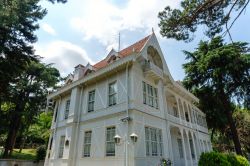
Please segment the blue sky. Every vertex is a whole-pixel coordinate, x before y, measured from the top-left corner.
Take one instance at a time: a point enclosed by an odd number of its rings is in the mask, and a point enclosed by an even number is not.
[[[181,64],[185,63],[185,57],[182,52],[182,50],[192,51],[196,48],[199,41],[206,39],[203,33],[205,28],[201,27],[198,33],[195,33],[196,39],[190,43],[186,43],[170,39],[162,38],[159,32],[158,24],[159,20],[157,16],[158,12],[163,10],[165,6],[169,5],[173,7],[178,7],[180,0],[146,0],[148,1],[138,0],[70,0],[65,4],[52,4],[42,0],[42,6],[47,8],[48,14],[39,23],[41,28],[37,31],[38,41],[35,45],[36,53],[44,57],[43,61],[47,63],[54,63],[56,68],[58,68],[63,76],[65,76],[74,70],[74,67],[79,64],[85,65],[88,63],[93,64],[103,59],[112,48],[118,49],[118,34],[121,33],[121,49],[150,34],[153,27],[165,57],[165,59],[172,75],[175,80],[182,80],[184,77],[184,71]],[[249,5],[247,9],[235,24],[231,31],[234,41],[244,41],[250,43],[250,8]]]

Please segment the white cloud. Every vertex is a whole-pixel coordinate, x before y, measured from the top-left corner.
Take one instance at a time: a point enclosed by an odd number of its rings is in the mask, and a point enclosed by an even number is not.
[[[163,10],[165,6],[169,5],[175,7],[179,5],[180,0],[168,0],[164,1],[160,0],[129,0],[125,7],[121,8],[113,4],[112,4],[110,0],[91,0],[86,2],[83,7],[83,15],[79,17],[72,18],[70,24],[73,28],[83,33],[83,38],[86,40],[93,38],[97,39],[104,45],[108,47],[117,43],[117,35],[119,31],[128,30],[133,31],[138,30],[142,30],[147,34],[151,33],[152,26],[157,34],[159,33],[159,29],[158,24],[159,21],[158,16],[158,12]]]
[[[41,26],[41,27],[43,30],[51,35],[55,36],[56,35],[56,31],[48,24],[47,23],[43,23]]]
[[[59,41],[54,41],[45,45],[35,45],[36,53],[37,54],[45,58],[42,60],[46,63],[54,63],[54,66],[60,71],[61,75],[65,76],[72,72],[75,66],[79,64],[81,64],[86,65],[89,61],[89,63],[93,64],[93,62],[88,56],[85,50],[80,47],[69,42],[58,40]]]

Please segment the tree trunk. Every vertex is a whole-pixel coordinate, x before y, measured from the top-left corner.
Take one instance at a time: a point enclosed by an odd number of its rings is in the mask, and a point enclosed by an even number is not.
[[[20,146],[19,153],[21,153],[23,148],[24,148],[24,146],[26,141],[26,137],[25,135],[22,139]]]
[[[232,116],[232,112],[231,111],[227,111],[227,117],[229,124],[232,136],[233,142],[234,142],[235,150],[238,155],[242,155],[243,154],[241,149],[241,145],[239,139],[237,130]]]
[[[235,150],[238,155],[242,155],[243,154],[241,148],[241,146],[238,134],[235,123],[232,116],[232,111],[233,113],[234,109],[231,105],[231,103],[228,97],[225,96],[227,96],[222,88],[221,87],[220,94],[221,100],[224,108],[224,112],[227,118],[229,125],[232,136],[232,137],[234,144]]]
[[[215,128],[212,128],[211,136],[211,140],[213,143],[214,136]]]
[[[20,127],[21,123],[21,115],[17,107],[12,113],[11,123],[10,123],[8,135],[5,143],[5,149],[4,151],[3,158],[9,158],[13,150],[15,143],[18,131]]]

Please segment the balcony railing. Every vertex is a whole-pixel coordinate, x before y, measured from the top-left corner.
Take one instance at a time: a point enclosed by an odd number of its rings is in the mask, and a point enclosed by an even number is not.
[[[163,73],[162,69],[161,69],[157,66],[151,62],[149,61],[145,61],[144,67],[143,67],[145,75],[154,79],[158,79],[163,78]]]

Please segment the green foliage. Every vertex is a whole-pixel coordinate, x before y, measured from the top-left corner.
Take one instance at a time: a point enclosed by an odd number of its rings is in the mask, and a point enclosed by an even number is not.
[[[41,146],[36,149],[36,161],[44,160],[46,156],[46,146],[44,145]]]
[[[236,110],[233,115],[234,120],[235,119],[237,130],[239,134],[239,138],[242,146],[242,150],[244,155],[246,156],[248,155],[246,154],[250,152],[250,136],[249,138],[250,132],[250,111],[246,109],[244,109],[236,108]]]
[[[16,77],[25,69],[27,63],[31,60],[35,60],[34,52],[33,48],[32,43],[36,42],[37,38],[34,32],[39,28],[37,21],[43,18],[46,13],[46,10],[42,9],[40,5],[38,4],[39,0],[5,0],[0,2],[0,56],[0,97],[4,96],[4,93],[6,93],[9,83],[15,82]]]
[[[230,44],[224,43],[221,37],[215,37],[210,42],[202,41],[200,42],[198,48],[193,52],[184,51],[184,53],[188,62],[183,65],[186,75],[183,82],[184,86],[195,94],[200,100],[199,107],[204,110],[207,116],[208,127],[222,131],[229,126],[230,128],[230,133],[231,137],[234,142],[237,153],[242,154],[235,124],[233,121],[232,114],[235,109],[233,105],[245,103],[249,99],[250,93],[249,84],[250,86],[250,58],[249,49],[247,43],[237,42]]]
[[[40,26],[36,23],[43,18],[47,12],[46,9],[42,8],[40,4],[40,0],[1,0],[0,7],[0,102],[5,99],[8,95],[8,85],[17,81],[15,80],[26,67],[26,66],[31,60],[36,61],[38,56],[34,54],[34,50],[32,44],[37,41],[37,36],[36,38],[35,32]],[[61,2],[65,3],[67,0],[48,0],[53,3],[56,2]]]
[[[36,158],[36,149],[23,149],[21,153],[19,153],[19,149],[14,149],[12,153],[12,156],[9,158],[13,159],[28,160],[33,160],[33,162]],[[1,156],[0,156],[1,159],[3,157]]]
[[[200,157],[198,165],[201,166],[231,166],[231,165],[227,160],[227,159],[226,155],[221,153],[215,152],[211,152],[207,153],[202,153]]]
[[[32,140],[33,143],[40,143],[47,144],[47,142],[49,139],[50,133],[50,129],[53,116],[53,114],[52,112],[48,112],[48,113],[43,112],[36,118],[35,123],[30,126],[27,132],[24,133],[27,137],[28,140]]]
[[[32,122],[38,110],[41,110],[45,104],[45,98],[49,87],[53,87],[57,81],[60,73],[50,65],[45,65],[40,62],[40,56],[34,54],[33,44],[37,41],[37,37],[34,32],[39,28],[38,21],[42,19],[47,12],[46,9],[41,7],[41,0],[2,0],[0,3],[0,118],[3,119],[0,123],[0,132],[2,138],[2,133],[9,133],[7,137],[4,156],[7,157],[7,153],[12,150],[17,135],[17,131],[21,132],[25,129],[24,125],[29,126]],[[53,3],[58,2],[64,3],[68,0],[47,0]],[[8,104],[15,106],[8,108]]]
[[[159,25],[161,30],[162,35],[168,38],[173,38],[177,40],[191,41],[194,37],[194,32],[196,32],[199,25],[205,25],[207,28],[205,32],[206,35],[211,38],[223,31],[223,26],[227,25],[229,19],[231,19],[232,11],[236,12],[239,17],[242,12],[246,7],[250,1],[244,0],[240,0],[238,1],[232,0],[183,0],[181,2],[180,9],[172,9],[168,6],[161,12],[159,14],[160,21]],[[225,26],[228,30],[233,26],[234,20],[231,25]],[[234,18],[235,21],[238,17]]]
[[[30,125],[34,123],[35,117],[39,114],[41,110],[45,108],[46,102],[46,97],[49,91],[49,89],[53,89],[59,81],[60,77],[59,71],[50,65],[46,65],[42,63],[31,61],[27,66],[26,70],[21,73],[17,79],[15,84],[11,84],[9,87],[10,91],[9,102],[13,104],[14,106],[13,110],[8,110],[7,114],[8,122],[3,125],[9,130],[6,142],[5,149],[5,157],[7,152],[12,149],[6,150],[12,147],[12,145],[16,139],[18,133],[22,137],[23,132],[26,132]],[[44,133],[39,133],[42,138],[47,140],[48,131],[46,132],[43,130]],[[47,118],[42,115],[41,116],[41,122]],[[43,124],[46,127],[51,123],[46,120],[46,126]]]
[[[231,164],[233,166],[249,166],[249,164],[248,160],[244,157],[243,157],[239,155],[229,154],[227,155],[227,159]]]
[[[247,159],[239,155],[230,154],[226,154],[217,152],[208,152],[206,153],[202,153],[200,157],[198,165],[201,166],[249,166],[249,163]]]

